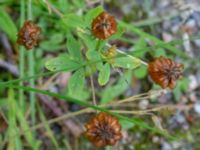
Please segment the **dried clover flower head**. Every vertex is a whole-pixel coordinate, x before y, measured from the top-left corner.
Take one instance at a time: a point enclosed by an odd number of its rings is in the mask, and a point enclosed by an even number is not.
[[[114,16],[109,15],[107,12],[103,12],[101,13],[93,20],[92,25],[92,31],[95,36],[100,39],[106,39],[115,33],[116,33],[117,29],[117,24]]]
[[[168,58],[160,57],[158,58],[157,58],[153,61],[148,64],[148,71],[153,81],[158,84],[163,88],[165,88],[169,87],[171,89],[175,88],[176,84],[176,80],[182,78],[183,74],[184,65],[183,64],[179,64]]]
[[[89,120],[89,122],[85,125],[86,129],[85,135],[93,144],[95,146],[99,148],[110,145],[114,145],[117,141],[121,139],[122,135],[121,134],[121,126],[116,118],[106,113],[102,112],[101,112]]]
[[[17,43],[21,45],[23,45],[27,48],[25,49],[31,49],[38,44],[39,37],[40,31],[41,33],[41,28],[39,27],[33,22],[29,20],[25,22],[23,26],[20,30],[18,34],[18,36]]]

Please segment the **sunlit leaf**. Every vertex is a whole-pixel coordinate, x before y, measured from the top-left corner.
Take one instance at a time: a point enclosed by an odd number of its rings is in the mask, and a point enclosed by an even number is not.
[[[113,66],[118,67],[124,68],[127,69],[133,69],[139,66],[140,64],[141,66],[141,64],[140,60],[136,58],[134,59],[131,57],[125,56],[121,56],[123,57],[119,57],[115,58],[115,62],[114,62]]]
[[[61,55],[55,58],[53,58],[49,60],[45,63],[45,66],[48,70],[53,71],[61,70],[70,71],[74,70],[80,67],[81,67],[82,64],[81,64],[77,61],[73,59],[73,58],[66,54],[65,55]]]
[[[98,81],[100,85],[104,85],[109,81],[110,73],[110,65],[107,63],[101,67],[99,72]]]

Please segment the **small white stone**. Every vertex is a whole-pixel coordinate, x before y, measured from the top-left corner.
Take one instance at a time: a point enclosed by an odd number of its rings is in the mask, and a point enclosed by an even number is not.
[[[199,114],[200,114],[200,103],[196,103],[193,107],[194,107],[194,111]]]
[[[162,145],[162,148],[160,149],[165,150],[172,150],[172,148],[170,144],[166,142],[165,141]]]
[[[139,107],[139,108],[143,110],[147,108],[149,104],[149,101],[147,100],[142,100],[141,102],[140,100]]]
[[[189,78],[190,82],[189,86],[190,90],[192,90],[198,87],[198,82],[194,75],[190,75]]]

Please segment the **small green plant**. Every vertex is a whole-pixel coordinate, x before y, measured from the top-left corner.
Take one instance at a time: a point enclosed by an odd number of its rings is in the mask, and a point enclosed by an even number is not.
[[[156,60],[149,65],[145,62],[140,59],[118,49],[116,46],[108,44],[110,39],[117,39],[121,37],[125,28],[120,23],[117,27],[117,23],[114,17],[105,12],[105,10],[101,6],[93,9],[87,12],[85,16],[81,17],[77,15],[68,15],[63,17],[63,22],[67,29],[67,54],[66,52],[55,58],[48,60],[45,65],[48,70],[53,71],[72,71],[74,72],[70,78],[68,85],[67,95],[73,98],[78,99],[83,101],[87,100],[91,96],[89,88],[86,88],[86,80],[89,76],[91,81],[91,86],[93,97],[93,104],[97,105],[95,94],[96,94],[93,83],[93,77],[96,73],[98,77],[97,80],[100,86],[104,86],[109,83],[109,80],[112,69],[117,69],[121,68],[126,70],[128,78],[123,78],[119,81],[119,85],[103,88],[102,94],[100,96],[100,104],[106,104],[124,92],[128,86],[131,78],[131,74],[130,70],[136,69],[142,65],[146,66],[153,80],[164,88],[170,87],[172,90],[175,86],[175,81],[182,76],[183,65],[177,64],[170,59],[168,59],[161,57]],[[102,144],[101,141],[95,141],[96,145],[104,146],[116,143],[107,143]]]
[[[187,91],[188,79],[184,79],[178,82],[176,87],[176,81],[183,76],[183,64],[176,63],[172,58],[176,55],[189,61],[188,56],[177,48],[174,43],[166,43],[154,36],[145,32],[139,28],[122,20],[118,20],[107,12],[101,5],[94,8],[88,9],[83,1],[79,0],[71,2],[70,6],[66,5],[67,2],[63,1],[59,3],[45,1],[45,3],[28,1],[20,0],[20,15],[20,29],[18,35],[16,26],[10,17],[5,11],[4,6],[0,6],[0,27],[8,36],[14,46],[12,47],[17,47],[16,42],[21,45],[19,49],[19,60],[20,76],[17,80],[10,77],[8,81],[4,81],[0,82],[0,87],[8,93],[8,102],[0,102],[0,106],[9,105],[7,114],[8,130],[8,139],[5,139],[3,146],[7,143],[10,149],[23,150],[23,139],[20,138],[23,135],[30,148],[36,150],[42,145],[42,141],[37,139],[34,131],[44,127],[55,148],[59,150],[59,145],[50,128],[50,124],[86,113],[95,113],[95,117],[88,121],[85,126],[87,128],[85,133],[91,142],[98,147],[102,147],[115,144],[122,137],[121,128],[126,129],[131,128],[134,126],[141,129],[149,130],[149,132],[161,135],[169,139],[179,139],[169,134],[161,125],[159,121],[152,112],[156,112],[172,108],[177,109],[170,105],[160,106],[142,110],[123,109],[120,106],[124,104],[128,105],[136,101],[146,99],[154,99],[169,90],[173,90],[176,99],[179,99],[181,91]],[[37,100],[37,96],[41,94],[77,104],[84,108],[74,112],[70,112],[50,120],[46,119]],[[143,93],[126,97],[124,94],[132,84],[133,76],[141,80],[149,75],[150,81],[154,89]],[[58,93],[50,91],[48,87],[48,81],[61,72],[70,73],[70,77],[67,83],[66,88]],[[127,50],[121,50],[117,45],[113,44],[117,40],[125,42],[132,46]],[[150,125],[138,115],[152,115],[154,125]],[[40,86],[38,78],[46,77],[52,75],[47,82],[47,86]],[[145,62],[145,53],[150,53],[155,59],[150,62]],[[55,55],[47,59],[43,57],[46,52]],[[31,113],[31,126],[29,123],[26,115]],[[132,40],[131,36],[126,36],[127,33],[131,35],[137,36],[137,40]],[[37,114],[42,122],[37,125]],[[45,67],[48,71],[36,74],[37,72],[41,72]],[[81,8],[82,11],[74,13],[77,8]],[[50,13],[56,14],[56,18],[53,18]],[[50,30],[53,23],[55,31]],[[45,16],[38,19],[35,17],[43,15]],[[40,9],[36,6],[40,5],[44,9]],[[24,94],[29,91],[29,95]],[[2,142],[0,138],[0,148]],[[66,141],[62,143],[68,145]],[[27,10],[27,19],[25,14]],[[35,14],[33,14],[32,9],[34,10]],[[25,81],[29,81],[25,85]],[[112,149],[110,146],[106,148]],[[49,13],[46,13],[48,8]],[[17,89],[20,91],[13,91]],[[158,87],[154,83],[159,85]],[[26,65],[27,61],[28,67]]]

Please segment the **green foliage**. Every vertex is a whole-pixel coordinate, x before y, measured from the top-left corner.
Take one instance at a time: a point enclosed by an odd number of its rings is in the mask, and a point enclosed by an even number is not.
[[[126,120],[121,119],[123,120],[120,119],[119,121],[121,125],[124,130],[127,130],[133,127],[134,125],[134,124]]]
[[[98,81],[100,85],[104,85],[109,81],[110,73],[110,65],[107,63],[100,68],[99,69],[99,74]]]
[[[22,86],[8,85],[7,86],[9,87],[18,89],[22,89],[26,91],[39,93],[42,94],[57,98],[66,100],[67,101],[72,102],[84,107],[92,108],[92,109],[100,111],[109,113],[109,110],[105,108],[96,106],[94,105],[81,100],[75,99],[69,96],[59,94],[51,92],[44,90],[42,90],[34,88]],[[143,121],[143,120],[135,118],[129,118],[125,116],[115,113],[110,113],[114,116],[118,117],[119,119],[128,121],[141,128],[147,129],[155,133],[158,133],[172,139],[175,139],[175,137],[173,137],[162,131],[156,128],[152,127]],[[24,120],[22,120],[22,123],[24,123]],[[26,127],[26,124],[23,126]],[[30,134],[28,131],[27,134]]]
[[[145,40],[145,38],[141,37],[136,41],[136,43],[135,43],[133,48],[134,50],[130,53],[132,54],[136,57],[141,58],[143,57],[146,51],[149,51],[145,49],[147,49],[147,44]]]
[[[85,100],[89,97],[89,93],[85,90],[85,72],[83,68],[82,68],[78,70],[74,73],[73,74],[70,79],[68,83],[68,90],[67,95],[73,98],[81,100]]]
[[[173,91],[174,96],[176,101],[179,101],[182,94],[182,92],[186,92],[188,88],[189,84],[189,79],[185,78],[183,79],[178,82],[177,83],[176,87]]]
[[[104,11],[103,7],[101,6],[99,6],[95,8],[88,11],[85,16],[84,19],[84,20],[88,25],[89,27],[90,25],[91,24],[93,19],[102,12]]]
[[[129,86],[129,84],[131,80],[132,73],[131,71],[127,71],[124,75],[123,77],[122,75],[115,85],[111,86],[110,85],[108,86],[102,91],[101,96],[101,103],[107,103],[111,101],[116,97],[124,93]]]
[[[61,33],[56,33],[49,37],[49,39],[41,43],[40,46],[43,50],[48,51],[55,52],[55,51],[60,49],[64,47],[64,45],[62,44],[64,37],[65,36]]]
[[[98,69],[99,71],[102,70],[103,64],[102,65],[102,60],[100,54],[96,51],[92,50],[88,50],[86,53],[86,56],[88,60],[88,65],[89,63],[88,67],[90,67],[89,71],[90,71],[90,74],[88,75],[92,75],[91,73],[93,73]]]
[[[2,29],[9,37],[12,41],[13,43],[16,42],[17,33],[17,29],[15,24],[14,23],[12,19],[9,15],[5,10],[6,9],[0,6],[0,29]]]
[[[73,13],[74,14],[69,14],[65,15],[62,19],[64,23],[66,26],[67,27],[72,28],[85,27],[86,25],[86,24],[82,17],[77,15]]]
[[[126,56],[121,56],[117,58],[115,58],[115,61],[113,65],[115,67],[119,67],[127,69],[134,69],[139,66],[141,65],[141,61],[138,59],[133,59],[132,57]]]
[[[83,65],[81,63],[76,60],[69,55],[68,54],[65,54],[61,55],[55,58],[48,60],[45,64],[46,68],[51,71],[71,71],[77,69]]]
[[[170,51],[171,53],[179,56],[184,58],[188,58],[188,56],[180,50],[175,47],[172,45],[168,43],[165,43],[165,42],[150,34],[149,34],[134,26],[121,21],[118,23],[123,27],[128,28],[126,29],[136,34],[142,38],[149,40],[150,40],[155,43],[154,49],[161,48],[163,48]]]
[[[84,43],[86,46],[88,50],[92,50],[92,51],[96,50],[97,45],[98,41],[91,35],[86,33],[88,32],[85,33],[79,32],[78,34],[82,41],[83,39]]]
[[[145,66],[140,66],[142,67],[138,67],[138,68],[134,70],[134,74],[136,78],[140,79],[144,78],[147,74],[147,70]]]
[[[67,35],[67,48],[70,56],[75,60],[80,61],[81,64],[83,61],[82,55],[81,52],[81,47],[80,43],[76,40],[75,39],[69,32]]]
[[[98,99],[100,104],[105,104],[124,96],[124,94],[129,87],[131,82],[132,76],[141,79],[147,76],[147,68],[141,62],[140,58],[145,58],[146,60],[145,54],[148,50],[154,56],[169,55],[168,53],[188,59],[188,56],[177,48],[176,49],[175,43],[167,43],[131,24],[119,21],[118,28],[118,32],[107,40],[99,40],[91,33],[91,24],[93,19],[105,9],[101,6],[88,10],[85,1],[79,0],[72,1],[61,0],[57,1],[50,1],[54,7],[64,13],[64,16],[60,18],[52,12],[47,12],[48,8],[45,2],[37,1],[39,2],[34,1],[33,9],[35,12],[34,20],[38,21],[42,28],[44,38],[39,47],[35,53],[37,60],[35,64],[38,73],[44,66],[43,60],[42,58],[46,53],[54,57],[46,60],[45,66],[50,72],[30,76],[4,82],[0,82],[0,88],[9,87],[10,98],[1,98],[0,103],[0,107],[4,107],[9,108],[8,118],[10,127],[8,133],[9,141],[10,149],[22,149],[22,142],[20,138],[20,130],[30,130],[26,133],[24,133],[24,139],[31,145],[32,149],[39,149],[40,141],[36,140],[30,129],[29,123],[13,93],[13,88],[24,90],[28,92],[34,92],[65,100],[74,103],[83,107],[90,108],[99,111],[109,112],[109,108],[94,106],[89,100],[91,100],[91,89],[89,86],[89,76],[98,77],[98,89]],[[24,86],[15,86],[15,84],[22,81],[26,81],[30,79],[35,79],[50,75],[61,71],[70,72],[71,76],[66,86],[66,90],[62,93],[54,93]],[[102,56],[102,52],[108,49],[107,42],[115,39],[129,43],[132,47],[128,51],[123,54],[118,51],[112,63],[108,61]],[[135,126],[147,129],[153,133],[158,133],[167,137],[169,137],[167,134],[147,124],[144,120],[140,119],[126,117],[113,112],[113,115],[119,118],[123,128],[127,130]],[[13,43],[16,42],[17,29],[15,24],[9,14],[6,12],[4,7],[0,7],[0,29],[5,32]],[[185,79],[177,83],[177,86],[173,93],[176,100],[178,101],[182,93],[187,91],[189,80]],[[49,126],[45,125],[47,132],[57,149],[59,147],[57,142],[50,130]],[[111,75],[113,68],[120,69],[123,73],[117,76],[118,77]],[[40,109],[39,115],[42,121],[46,124],[46,119]],[[129,35],[133,33],[134,39],[130,36],[124,36],[125,30]],[[155,45],[149,46],[146,41],[151,41]],[[150,20],[142,23],[146,25]],[[40,9],[40,5],[46,9]],[[4,93],[5,90],[1,90],[0,93]],[[59,56],[55,55],[59,51]],[[112,149],[110,146],[106,149]],[[15,132],[16,138],[13,137]],[[1,138],[0,140],[0,147],[1,145]],[[180,43],[184,41],[179,41]]]

